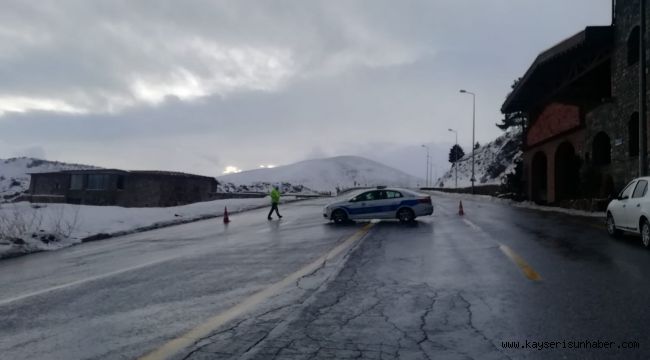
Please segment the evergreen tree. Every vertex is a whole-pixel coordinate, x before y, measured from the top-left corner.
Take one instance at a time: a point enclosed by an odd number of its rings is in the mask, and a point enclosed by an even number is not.
[[[454,144],[450,150],[449,155],[449,161],[450,163],[454,163],[461,159],[465,154],[464,151],[460,145]]]
[[[504,113],[504,118],[500,121],[502,122],[495,125],[504,131],[514,126],[520,126],[525,127],[527,124],[527,118],[524,112],[518,111],[508,113]],[[514,90],[521,79],[521,77],[513,82],[513,85],[510,87]]]
[[[478,142],[476,142],[474,146],[474,148],[475,150],[480,148],[480,143]]]

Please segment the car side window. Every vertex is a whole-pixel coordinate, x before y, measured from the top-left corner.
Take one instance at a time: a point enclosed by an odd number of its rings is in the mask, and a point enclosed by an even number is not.
[[[619,196],[621,199],[630,198],[632,194],[635,187],[635,181],[633,181],[621,192]]]
[[[404,196],[399,192],[395,191],[387,191],[386,194],[387,194],[387,198],[389,199],[400,198]]]
[[[373,191],[368,193],[369,198],[367,199],[370,201],[376,200],[380,200],[382,198],[381,196],[381,192],[379,191]]]
[[[374,191],[370,191],[362,194],[357,197],[356,201],[372,201],[378,199],[378,192]]]
[[[649,183],[645,180],[639,180],[633,193],[632,198],[639,198],[644,197],[647,192],[648,184]]]

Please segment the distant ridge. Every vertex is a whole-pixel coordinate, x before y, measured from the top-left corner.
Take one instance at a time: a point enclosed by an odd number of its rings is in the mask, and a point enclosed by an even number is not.
[[[224,184],[232,183],[236,185],[262,183],[288,183],[294,185],[300,185],[316,191],[334,191],[337,187],[341,189],[357,186],[374,186],[381,185],[405,187],[416,187],[424,183],[423,180],[405,173],[399,170],[369,159],[357,156],[340,156],[328,158],[307,160],[288,165],[246,171],[222,176],[217,179]]]

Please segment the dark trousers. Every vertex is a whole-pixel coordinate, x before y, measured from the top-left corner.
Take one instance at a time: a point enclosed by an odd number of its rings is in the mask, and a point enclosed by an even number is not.
[[[268,215],[268,219],[269,217],[270,219],[272,214],[274,210],[279,218],[281,217],[281,216],[278,209],[278,204],[276,203],[272,203],[272,206]]]

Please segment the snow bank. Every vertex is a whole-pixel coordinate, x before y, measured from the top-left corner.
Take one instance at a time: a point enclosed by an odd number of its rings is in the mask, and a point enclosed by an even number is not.
[[[162,208],[126,208],[111,206],[95,206],[60,204],[35,204],[24,202],[0,205],[0,258],[40,251],[55,250],[77,244],[90,237],[98,239],[198,220],[223,215],[224,207],[228,207],[228,212],[238,212],[269,205],[270,201],[268,197],[248,199],[228,199],[197,203],[183,206]],[[282,202],[295,200],[295,198],[284,196]]]

